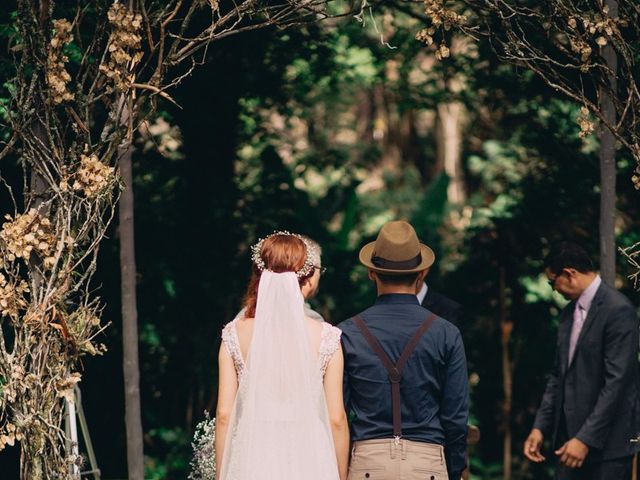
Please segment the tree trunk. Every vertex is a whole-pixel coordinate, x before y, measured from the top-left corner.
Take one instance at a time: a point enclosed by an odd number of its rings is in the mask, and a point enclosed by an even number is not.
[[[505,269],[501,266],[499,269],[499,299],[502,355],[503,393],[504,397],[503,406],[504,437],[503,442],[503,480],[510,480],[512,473],[512,440],[511,423],[512,397],[512,364],[509,349],[509,344],[513,327],[513,323],[508,320],[506,289]]]
[[[604,281],[611,286],[615,285],[615,266],[616,252],[615,234],[616,182],[615,147],[615,139],[613,133],[608,128],[602,128],[599,157],[600,161],[601,190],[600,203],[600,265],[601,275]],[[609,43],[602,48],[602,55],[611,72],[608,77],[608,87],[600,87],[600,109],[607,122],[611,125],[615,125],[616,119],[616,111],[610,92],[615,92],[617,87],[617,57],[614,48]],[[610,18],[618,18],[618,4],[616,0],[605,0],[605,4],[609,7]]]
[[[123,352],[123,367],[125,390],[125,415],[127,448],[128,480],[144,480],[143,434],[141,417],[139,375],[138,341],[136,285],[136,273],[134,231],[134,203],[131,138],[129,137],[122,145],[119,150],[119,169],[124,185],[119,204],[119,230],[120,252]],[[125,105],[123,115],[124,121],[128,121],[128,111]]]
[[[45,480],[46,474],[45,456],[43,454],[45,447],[45,440],[44,436],[38,433],[37,429],[30,429],[21,442],[21,456],[20,458],[21,480]],[[43,195],[47,189],[47,185],[45,180],[36,170],[32,168],[29,176],[30,180],[27,195],[31,202],[31,207],[37,209],[43,204]],[[33,124],[32,129],[34,137],[40,142],[41,148],[49,154],[49,144],[47,134],[44,126],[38,117]],[[34,286],[38,289],[42,283],[42,278],[34,268],[32,275]],[[35,102],[36,107],[40,111],[41,102]],[[32,256],[31,262],[35,261]]]
[[[450,204],[461,204],[465,201],[465,196],[464,184],[462,174],[462,165],[461,146],[462,140],[461,121],[463,113],[463,105],[457,102],[447,103],[439,104],[437,108],[438,115],[437,142],[437,147],[438,163],[442,165],[446,174],[449,178],[449,183],[447,191],[448,200]]]
[[[44,449],[44,438],[34,432],[30,435],[26,436],[21,442],[21,459],[20,474],[21,480],[45,480],[45,468],[44,464],[45,460],[43,453]]]

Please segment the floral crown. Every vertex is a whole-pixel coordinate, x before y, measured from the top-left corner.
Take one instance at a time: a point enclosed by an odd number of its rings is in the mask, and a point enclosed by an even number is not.
[[[306,251],[306,257],[303,266],[298,270],[294,272],[298,278],[303,278],[310,275],[315,267],[313,259],[318,257],[317,248],[306,238],[304,236],[286,231],[276,231],[271,234],[258,240],[258,242],[251,247],[252,254],[251,257],[253,262],[261,272],[266,270],[266,265],[261,255],[264,241],[267,239],[277,235],[290,236],[294,237],[300,240],[304,243]]]

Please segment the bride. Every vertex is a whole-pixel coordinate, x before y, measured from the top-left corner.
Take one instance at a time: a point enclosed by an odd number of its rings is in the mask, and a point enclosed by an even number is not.
[[[248,289],[243,312],[224,328],[219,356],[219,389],[216,416],[216,468],[219,480],[345,480],[347,475],[349,434],[342,396],[343,362],[339,329],[306,316],[301,289],[315,273],[313,245],[304,237],[286,232],[277,232],[259,241],[252,249],[253,273]]]

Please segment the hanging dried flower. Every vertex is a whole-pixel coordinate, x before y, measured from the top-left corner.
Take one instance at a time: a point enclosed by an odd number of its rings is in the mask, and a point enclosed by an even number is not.
[[[421,30],[416,34],[415,38],[429,46],[433,44],[433,36],[438,28],[448,31],[455,27],[459,27],[463,25],[467,22],[467,18],[444,6],[445,0],[424,0],[425,13],[430,23],[430,26]],[[438,61],[450,56],[450,51],[444,41],[438,47],[435,54]]]
[[[49,220],[40,214],[34,209],[30,209],[27,213],[17,216],[14,220],[9,214],[4,217],[9,221],[3,225],[0,234],[0,240],[2,248],[6,251],[6,259],[12,262],[19,258],[26,260],[30,259],[32,253],[36,253],[43,260],[51,259],[51,255],[55,241],[52,226]],[[48,260],[44,266],[50,266],[52,260]]]
[[[445,0],[424,0],[425,9],[425,13],[434,27],[438,27],[442,26],[445,30],[449,30],[453,27],[465,24],[467,20],[465,16],[461,15],[450,9],[444,7]]]
[[[7,423],[1,431],[0,429],[0,451],[4,449],[6,445],[14,446],[16,440],[18,441],[22,440],[23,436],[22,432],[15,425],[11,423]]]
[[[113,29],[109,41],[108,49],[109,57],[106,63],[101,64],[99,69],[109,80],[108,92],[117,91],[126,91],[134,81],[133,71],[135,66],[142,58],[140,29],[142,25],[142,16],[131,11],[121,3],[114,3],[108,13],[108,19]]]
[[[57,382],[56,386],[56,390],[59,397],[65,398],[69,401],[73,401],[73,391],[75,386],[81,379],[81,374],[77,372],[73,372],[67,377]]]
[[[80,191],[88,198],[94,198],[103,193],[115,183],[115,172],[114,168],[102,163],[94,153],[90,155],[81,155],[80,166],[73,178],[72,188],[76,191]]]
[[[8,316],[14,318],[18,317],[19,313],[26,308],[28,304],[25,295],[29,290],[28,285],[25,281],[16,281],[12,282],[7,279],[4,274],[0,273],[0,316]]]
[[[583,106],[580,110],[580,113],[578,117],[577,122],[580,127],[580,132],[579,134],[580,138],[584,138],[589,135],[593,133],[595,129],[595,126],[590,117],[588,108]]]
[[[416,34],[415,38],[426,45],[429,46],[433,44],[433,38],[429,33],[429,29],[424,28],[426,29],[422,29]]]
[[[587,62],[592,52],[591,46],[585,41],[578,38],[574,39],[570,39],[570,44],[571,50],[581,56],[581,62]]]
[[[637,166],[632,177],[632,182],[636,190],[640,190],[640,165],[638,168]]]
[[[47,84],[51,92],[51,98],[54,104],[59,104],[73,100],[74,96],[68,89],[68,84],[71,80],[71,77],[65,68],[68,58],[63,52],[64,47],[72,41],[73,37],[71,34],[72,24],[65,19],[58,19],[53,22],[55,32],[50,42],[50,47],[47,60],[46,78]]]
[[[447,47],[445,43],[441,43],[436,52],[436,57],[439,61],[450,56],[450,51],[448,47]]]
[[[593,50],[591,45],[595,44],[600,47],[606,46],[610,41],[609,39],[619,32],[619,27],[623,25],[623,20],[613,18],[609,16],[609,10],[605,6],[602,11],[602,14],[598,13],[589,17],[586,16],[581,18],[582,32],[580,32],[578,20],[572,16],[568,21],[568,26],[576,32],[576,36],[570,38],[570,47],[572,51],[580,55],[580,61],[584,64],[580,70],[584,72],[588,71],[587,63],[591,57]]]

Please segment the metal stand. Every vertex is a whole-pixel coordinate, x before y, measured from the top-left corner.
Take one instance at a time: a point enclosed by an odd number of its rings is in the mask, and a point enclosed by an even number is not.
[[[70,466],[70,472],[73,478],[81,479],[85,477],[93,476],[93,480],[101,480],[101,473],[98,467],[89,433],[87,424],[81,400],[81,393],[79,387],[75,385],[73,399],[66,402],[65,430],[65,435],[67,439],[66,446],[67,453],[77,458],[79,454],[78,432],[76,420],[79,422],[91,469],[86,471],[80,471],[78,465],[74,464]]]

